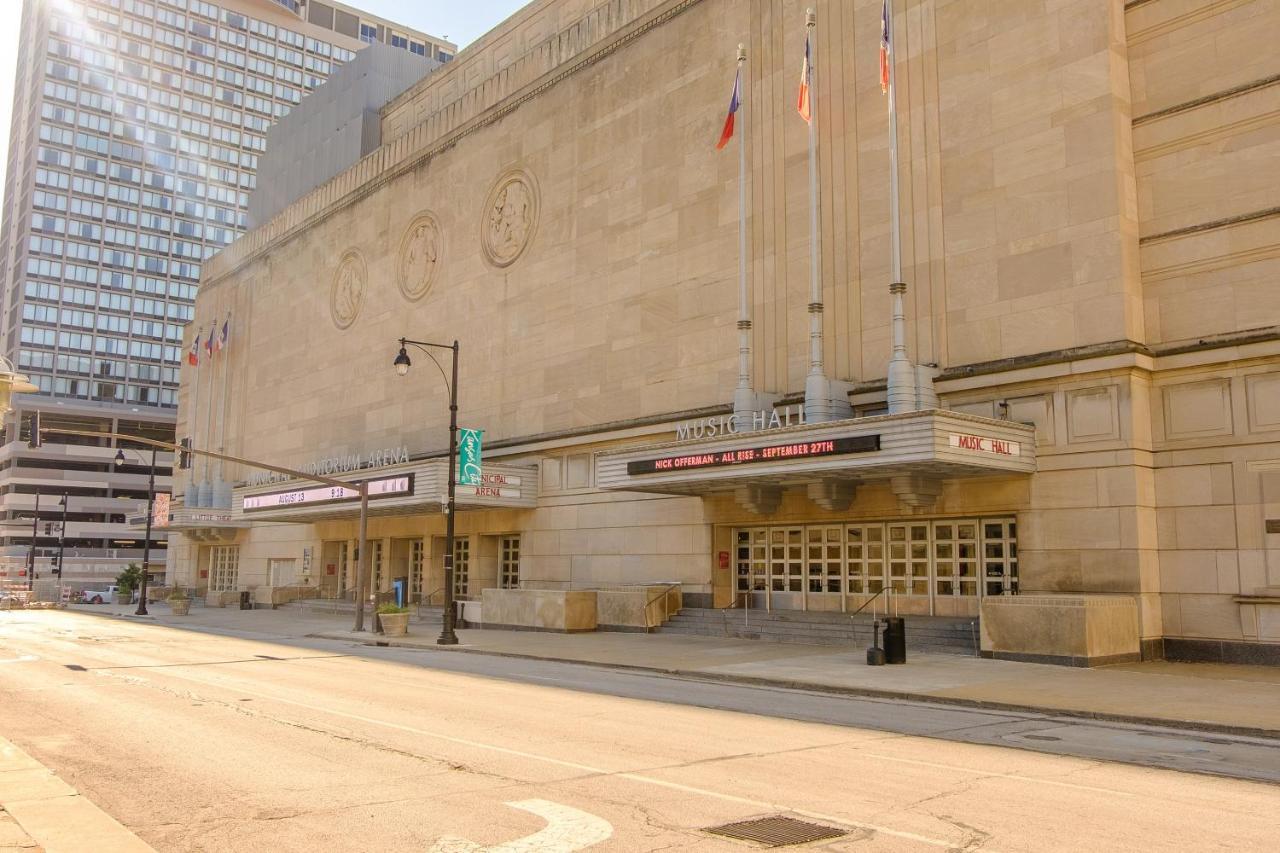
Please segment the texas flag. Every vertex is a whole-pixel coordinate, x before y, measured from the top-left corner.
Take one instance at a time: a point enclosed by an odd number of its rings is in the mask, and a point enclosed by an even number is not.
[[[222,327],[221,332],[215,344],[215,350],[220,353],[225,347],[227,343],[229,334],[229,317],[224,323]]]
[[[193,366],[198,366],[199,360],[199,353],[201,334],[198,332],[196,337],[187,355],[187,363]]]
[[[810,38],[807,34],[797,103],[797,109],[800,115],[806,122],[810,122],[812,118],[810,92],[812,75],[810,45]]]
[[[739,68],[735,76],[728,113],[723,127],[722,134],[716,146],[717,150],[723,149],[733,136],[735,127],[735,116],[741,104],[741,68]]]
[[[890,22],[889,0],[883,0],[882,11],[882,28],[879,57],[880,61],[880,81],[883,93],[887,95],[890,81],[890,67],[892,48]]]

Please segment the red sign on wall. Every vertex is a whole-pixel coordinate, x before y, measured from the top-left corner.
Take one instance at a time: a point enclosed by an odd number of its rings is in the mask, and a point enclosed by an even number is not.
[[[201,569],[198,576],[202,579],[207,579],[209,575],[208,569]]]
[[[331,563],[326,565],[326,575],[336,575],[336,564]]]
[[[730,553],[727,551],[718,551],[718,563],[720,569],[728,569],[730,565]]]

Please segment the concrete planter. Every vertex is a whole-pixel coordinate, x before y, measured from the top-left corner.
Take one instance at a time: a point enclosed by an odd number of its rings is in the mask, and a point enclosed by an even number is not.
[[[407,629],[409,618],[409,613],[401,613],[397,614],[380,614],[378,615],[383,633],[388,636],[403,636],[407,634]]]
[[[191,601],[188,597],[187,599],[169,599],[168,603],[174,616],[177,615],[184,616],[189,614]]]
[[[129,593],[116,592],[114,595],[114,603],[117,605],[127,605],[132,604],[132,600],[133,596],[131,592]]]

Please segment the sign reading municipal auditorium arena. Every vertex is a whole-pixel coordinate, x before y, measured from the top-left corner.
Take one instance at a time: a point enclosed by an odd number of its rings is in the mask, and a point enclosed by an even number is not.
[[[357,500],[360,496],[358,489],[333,486],[324,486],[265,494],[246,495],[243,499],[243,511],[249,512],[278,509],[284,507],[308,506]],[[369,480],[368,487],[370,499],[413,495],[414,474],[405,475]]]
[[[631,461],[627,462],[627,474],[633,475],[680,470],[689,470],[796,459],[804,459],[854,453],[876,452],[880,449],[880,435],[865,435],[803,442],[746,447],[700,454],[686,454]]]

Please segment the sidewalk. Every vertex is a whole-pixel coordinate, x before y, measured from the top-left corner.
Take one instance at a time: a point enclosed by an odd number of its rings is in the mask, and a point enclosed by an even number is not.
[[[849,694],[934,701],[975,706],[1039,711],[1280,738],[1280,667],[1150,662],[1086,669],[948,655],[912,654],[904,666],[868,667],[863,648],[816,646],[670,634],[594,633],[569,635],[527,631],[459,630],[460,646],[437,647],[438,623],[410,623],[410,636],[395,638],[351,631],[349,617],[307,613],[291,609],[247,611],[194,607],[189,617],[173,617],[162,603],[150,609],[157,623],[200,630],[246,631],[275,637],[318,638],[419,649],[436,653],[476,653],[589,664],[742,683],[772,685]],[[74,609],[102,613],[126,609],[101,606]]]
[[[91,850],[95,853],[155,853],[152,848],[33,758],[4,738],[0,736],[0,851],[46,851],[50,853],[80,853]]]

